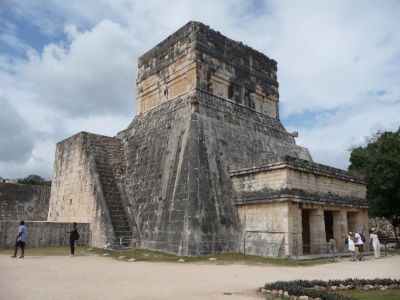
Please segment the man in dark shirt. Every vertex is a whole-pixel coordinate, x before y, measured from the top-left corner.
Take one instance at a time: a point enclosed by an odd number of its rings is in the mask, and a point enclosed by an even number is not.
[[[67,232],[71,235],[69,237],[70,247],[71,255],[69,256],[74,256],[75,246],[75,241],[79,239],[79,236],[77,228],[77,223],[75,222],[73,222],[73,227],[70,232]]]

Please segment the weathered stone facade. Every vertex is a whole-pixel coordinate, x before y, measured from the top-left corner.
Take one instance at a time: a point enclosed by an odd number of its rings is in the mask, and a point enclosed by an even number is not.
[[[295,249],[296,254],[311,253],[323,253],[327,251],[329,241],[334,239],[337,250],[345,250],[345,238],[349,230],[356,229],[367,235],[368,225],[366,194],[366,185],[363,177],[357,174],[299,159],[287,156],[270,160],[263,164],[256,166],[233,167],[230,172],[236,193],[235,202],[240,215],[245,233],[250,236],[253,243],[263,244],[278,240],[275,246],[275,252],[288,255],[292,254]],[[255,249],[248,249],[250,253]],[[262,211],[268,211],[269,215]]]
[[[39,221],[29,221],[25,223],[29,234],[27,242],[27,248],[46,247],[54,247],[69,246],[69,236],[68,232],[72,227],[70,223]],[[0,249],[7,248],[13,248],[15,245],[15,241],[18,231],[19,221],[4,220],[0,220]],[[78,223],[77,226],[79,231],[80,237],[79,241],[77,241],[76,245],[87,245],[91,238],[90,236],[89,223]]]
[[[241,251],[246,247],[253,254],[276,256],[293,254],[293,241],[301,245],[303,222],[302,212],[308,213],[309,240],[326,243],[324,214],[331,219],[336,216],[332,226],[338,241],[347,229],[345,211],[362,213],[360,220],[365,217],[365,183],[358,175],[313,163],[307,149],[295,145],[294,135],[286,131],[279,119],[279,100],[276,62],[263,54],[228,38],[200,23],[190,22],[151,50],[139,58],[139,73],[137,81],[137,115],[127,129],[113,138],[81,133],[61,142],[57,146],[49,214],[49,221],[77,220],[91,223],[93,245],[101,246],[109,238],[131,236],[141,241],[142,247],[186,255],[200,255],[218,252]],[[243,246],[243,236],[253,239],[253,243]],[[268,244],[280,244],[265,250]]]
[[[50,194],[50,186],[44,186],[0,182],[0,249],[7,248],[13,248],[15,245],[15,240],[18,230],[19,222],[23,219],[28,228],[29,236],[27,243],[27,247],[41,247],[64,246],[68,246],[68,236],[67,232],[71,229],[72,225],[71,223],[78,220],[73,218],[64,222],[47,222],[49,208]],[[90,235],[89,222],[82,222],[78,224],[80,236],[79,244],[88,244],[92,239]]]
[[[24,220],[29,221],[46,220],[49,206],[50,194],[50,186],[42,186],[0,182],[0,220]]]

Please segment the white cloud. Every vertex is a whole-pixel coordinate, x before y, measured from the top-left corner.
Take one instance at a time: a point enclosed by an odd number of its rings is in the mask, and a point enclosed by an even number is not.
[[[0,98],[0,149],[0,161],[4,163],[9,161],[20,162],[24,162],[29,158],[34,146],[34,140],[32,132],[27,122],[23,119],[9,102],[4,98]]]
[[[40,102],[60,111],[71,117],[93,115],[104,113],[114,113],[125,114],[134,97],[134,79],[136,75],[136,61],[137,53],[134,37],[126,30],[111,21],[105,20],[96,25],[92,30],[81,33],[72,25],[66,27],[66,31],[69,35],[70,40],[69,44],[51,44],[46,46],[40,54],[32,51],[29,55],[30,62],[22,67],[21,73],[25,80],[32,82]]]
[[[321,119],[312,127],[295,128],[300,132],[298,140],[299,144],[308,148],[310,151],[314,161],[344,169],[347,169],[349,163],[350,149],[361,145],[365,141],[365,137],[370,136],[380,130],[393,131],[398,129],[400,125],[399,115],[400,109],[400,102],[396,104],[388,106],[383,106],[378,103],[370,103],[362,107],[357,106],[349,110],[340,110],[333,114],[325,115],[325,118]],[[288,128],[290,131],[294,128]]]
[[[351,1],[255,1],[234,0],[224,1],[165,1],[161,0],[147,1],[124,0],[14,1],[5,0],[7,9],[21,22],[26,22],[53,40],[38,53],[18,35],[18,24],[8,21],[5,14],[0,15],[0,39],[19,51],[27,51],[29,57],[24,60],[9,54],[0,55],[0,96],[7,100],[24,126],[30,130],[35,144],[28,158],[16,155],[13,159],[20,162],[0,163],[1,176],[22,176],[35,172],[48,177],[51,171],[55,143],[79,131],[88,131],[112,136],[129,124],[134,113],[135,103],[135,85],[138,57],[190,20],[202,21],[230,38],[242,41],[278,61],[282,114],[286,118],[312,111],[317,116],[313,124],[304,120],[306,125],[288,129],[300,131],[299,143],[308,147],[315,160],[346,169],[348,156],[347,148],[378,129],[395,129],[399,126],[400,78],[400,23],[397,13],[400,7],[399,2]]]

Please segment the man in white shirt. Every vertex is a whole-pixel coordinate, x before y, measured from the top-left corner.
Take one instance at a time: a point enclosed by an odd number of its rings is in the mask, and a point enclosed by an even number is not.
[[[24,223],[24,221],[21,221],[18,230],[18,234],[16,238],[16,242],[14,251],[14,255],[10,257],[13,258],[17,258],[17,254],[18,248],[21,248],[21,256],[18,258],[24,258],[24,250],[26,242],[28,238],[28,232],[27,228]]]
[[[355,246],[358,247],[359,251],[359,256],[360,254],[359,261],[364,261],[365,259],[363,257],[363,249],[364,243],[360,234],[354,229],[353,230],[353,231],[355,239]]]

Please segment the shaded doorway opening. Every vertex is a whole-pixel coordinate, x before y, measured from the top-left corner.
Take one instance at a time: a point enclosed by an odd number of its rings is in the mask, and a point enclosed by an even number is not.
[[[352,231],[354,229],[358,229],[356,228],[357,222],[357,212],[347,212],[348,231]]]
[[[326,242],[328,242],[332,239],[334,239],[333,226],[333,212],[331,211],[324,211],[325,232],[326,236]]]
[[[310,215],[309,210],[302,209],[302,232],[303,250],[303,254],[310,254],[310,225],[309,221]]]

